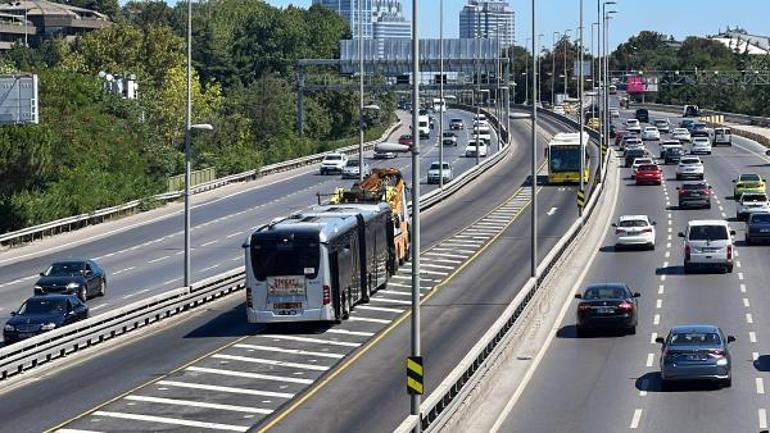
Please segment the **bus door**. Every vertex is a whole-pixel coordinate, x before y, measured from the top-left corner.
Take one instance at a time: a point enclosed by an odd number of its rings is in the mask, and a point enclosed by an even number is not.
[[[341,293],[340,286],[339,252],[334,250],[329,256],[329,263],[331,282],[331,289],[332,303],[336,318],[342,318],[342,306],[340,294]]]

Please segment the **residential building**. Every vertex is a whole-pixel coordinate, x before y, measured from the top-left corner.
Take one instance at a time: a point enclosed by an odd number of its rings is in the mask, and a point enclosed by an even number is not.
[[[507,1],[503,0],[468,0],[468,3],[464,6],[459,15],[459,32],[460,38],[472,39],[476,37],[499,40],[501,47],[505,48],[513,45],[514,37],[514,12]]]

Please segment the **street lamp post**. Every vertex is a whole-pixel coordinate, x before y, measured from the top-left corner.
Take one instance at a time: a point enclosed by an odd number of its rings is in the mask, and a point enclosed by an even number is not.
[[[363,31],[364,33],[362,0],[358,0],[358,45],[359,67],[359,150],[359,181],[363,181],[364,173],[363,148],[364,150],[364,65],[363,55],[364,53],[363,44]]]
[[[580,172],[579,176],[580,180],[580,192],[585,192],[584,168],[585,160],[585,153],[584,130],[585,127],[583,101],[584,103],[584,74],[583,61],[584,57],[583,42],[583,0],[579,0],[579,6],[580,10],[579,15],[579,25],[578,64],[579,72],[578,77],[579,81],[578,83],[579,113],[578,117],[580,124],[579,136],[580,156]],[[578,206],[578,213],[581,217],[583,213],[583,206]]]
[[[569,39],[568,33],[572,30],[567,28],[564,33],[567,37],[564,44],[563,56],[564,60],[564,92],[565,98],[569,96],[568,91],[568,87],[567,64],[567,50]]]
[[[412,258],[411,281],[412,297],[411,334],[411,353],[413,357],[421,357],[420,324],[420,208],[419,204],[420,192],[420,139],[418,131],[419,119],[419,44],[418,21],[418,0],[413,0],[412,17],[412,129],[412,201],[411,245],[410,246]],[[419,417],[421,398],[420,394],[412,393],[411,398],[411,414]],[[416,433],[421,432],[421,422],[418,422],[415,428]]]
[[[445,106],[444,97],[444,70],[443,47],[443,30],[444,8],[444,0],[440,0],[440,5],[439,9],[440,17],[440,45],[439,49],[440,65],[440,72],[439,95],[440,101],[439,108],[439,134],[437,138],[438,142],[439,150],[439,189],[443,191],[444,181],[443,172],[444,168],[443,135],[444,128],[443,127],[444,110]]]
[[[533,101],[537,100],[537,72],[536,37],[536,0],[531,1],[532,14],[531,18],[532,46],[532,65],[533,75],[532,84],[533,102],[532,106],[531,139],[531,200],[532,206],[531,211],[531,276],[534,280],[536,287],[538,278],[537,269],[537,215],[538,211],[537,200],[537,117],[537,104]]]
[[[551,83],[551,107],[555,106],[555,83],[556,79],[555,72],[555,61],[557,45],[556,42],[556,36],[559,35],[559,32],[555,31],[553,33],[553,49],[551,53],[552,59]]]
[[[525,60],[525,74],[524,72],[525,80],[525,96],[524,105],[528,104],[529,96],[529,69],[530,61]],[[525,48],[524,53],[527,53],[526,47],[530,45],[530,41],[534,38],[528,37],[525,42]],[[533,53],[534,56],[534,50]]]
[[[192,75],[191,56],[192,34],[191,30],[192,14],[191,0],[187,0],[187,45],[186,86],[186,117],[185,140],[185,175],[184,208],[185,218],[184,259],[184,286],[189,287],[191,283],[191,259],[190,255],[191,243],[191,236],[190,195],[191,171],[191,136],[192,122],[191,79]]]

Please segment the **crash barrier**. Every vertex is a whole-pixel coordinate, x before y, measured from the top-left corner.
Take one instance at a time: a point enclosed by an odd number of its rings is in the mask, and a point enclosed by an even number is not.
[[[135,200],[119,205],[97,210],[91,212],[64,218],[33,226],[0,235],[0,246],[15,247],[42,238],[100,223],[118,216],[122,216],[140,211],[145,204],[149,202],[163,203],[179,199],[185,195],[182,189],[169,192],[158,194],[146,199]],[[195,185],[190,190],[192,195],[218,188],[232,183],[246,181],[320,162],[329,151],[268,165],[261,168],[234,174]],[[392,125],[377,139],[364,144],[364,151],[370,150],[377,144],[385,140],[402,125],[400,120]],[[358,154],[358,144],[334,150],[348,154]]]
[[[181,313],[245,288],[245,270],[243,266],[195,283],[188,287],[181,287],[114,309],[93,317],[0,348],[0,381],[4,380],[33,369],[54,360],[60,359],[123,335],[142,329],[148,325],[167,319],[172,318]],[[506,145],[502,150],[446,184],[443,190],[434,190],[420,197],[420,209],[425,210],[447,198],[500,161],[510,147]]]
[[[190,175],[191,179],[191,186],[199,185],[206,182],[210,182],[216,179],[216,171],[214,167],[191,171]],[[167,179],[167,192],[173,192],[182,190],[184,187],[185,177],[184,173],[179,175],[172,176]]]
[[[592,193],[582,215],[574,222],[538,266],[537,279],[530,278],[495,322],[458,364],[423,402],[420,407],[419,415],[410,415],[395,429],[396,433],[410,433],[419,423],[423,432],[438,431],[449,419],[486,371],[505,345],[500,343],[505,342],[510,330],[517,324],[518,319],[540,288],[539,284],[552,270],[555,265],[589,220],[604,189],[605,182],[600,182]],[[539,110],[539,114],[546,116],[559,122],[579,128],[579,124],[571,119],[546,110]],[[603,170],[599,177],[605,180],[611,152],[604,158]],[[589,134],[593,139],[599,140],[597,131],[589,130]]]

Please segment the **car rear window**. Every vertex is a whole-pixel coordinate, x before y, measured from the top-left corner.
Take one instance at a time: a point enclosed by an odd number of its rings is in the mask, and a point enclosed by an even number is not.
[[[618,225],[621,227],[645,227],[648,225],[647,221],[639,219],[637,220],[626,220],[620,221]]]
[[[699,345],[716,346],[721,344],[721,339],[719,334],[711,332],[682,332],[680,333],[672,333],[669,342],[669,346],[686,346]]]
[[[585,300],[616,299],[625,298],[625,290],[620,287],[595,287],[586,289],[586,290],[583,296],[584,301]]]
[[[759,181],[760,179],[759,175],[755,174],[745,174],[740,176],[740,181],[744,181],[753,182]]]
[[[707,185],[704,183],[688,183],[682,185],[682,189],[687,190],[702,190],[707,188]]]
[[[745,193],[742,196],[742,200],[745,202],[762,202],[767,201],[767,198],[765,194]]]
[[[657,165],[649,164],[644,164],[646,165],[641,165],[639,168],[640,171],[655,171],[659,168],[658,167]]]
[[[701,225],[697,226],[692,226],[690,230],[689,237],[690,240],[707,240],[711,241],[716,240],[727,240],[728,236],[727,227],[720,225]]]
[[[700,163],[700,161],[699,159],[689,158],[683,158],[682,160],[681,158],[681,163],[686,165],[687,164],[696,164]]]
[[[328,155],[324,158],[327,160],[340,160],[343,158],[339,155]]]
[[[770,224],[770,214],[766,214],[758,213],[759,214],[755,214],[751,215],[750,219],[750,223],[761,224]]]

